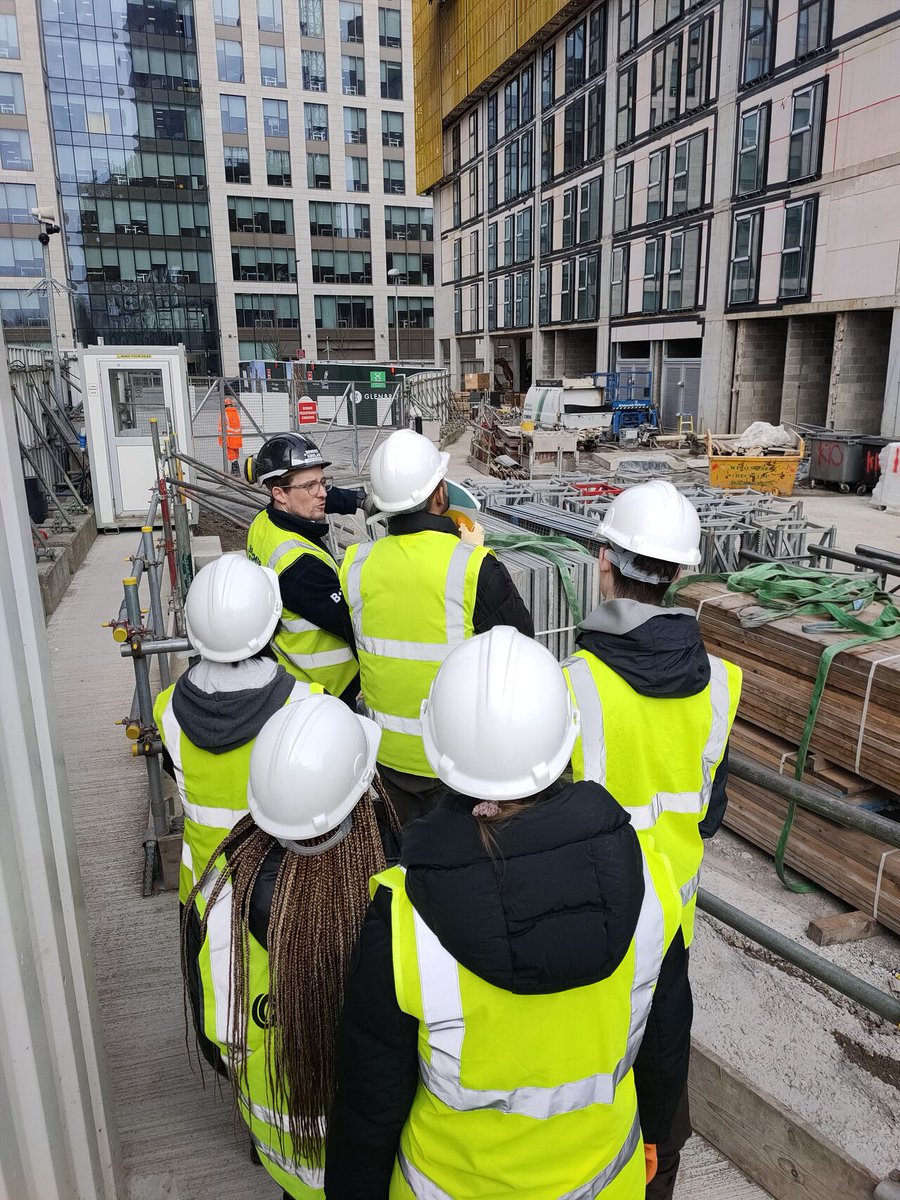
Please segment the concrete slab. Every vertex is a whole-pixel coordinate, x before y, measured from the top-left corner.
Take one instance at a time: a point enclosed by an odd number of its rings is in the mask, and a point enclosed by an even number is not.
[[[71,517],[76,530],[53,533],[46,539],[49,546],[62,548],[67,556],[70,574],[74,575],[86,556],[97,535],[97,528],[93,509],[87,513]]]
[[[191,536],[191,546],[194,562],[195,574],[204,566],[221,557],[223,551],[220,538],[214,535],[207,536]]]

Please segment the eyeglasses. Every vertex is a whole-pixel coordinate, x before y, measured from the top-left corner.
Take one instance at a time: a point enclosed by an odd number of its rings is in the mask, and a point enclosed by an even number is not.
[[[279,485],[284,490],[301,490],[310,494],[321,489],[328,493],[333,484],[333,478],[329,476],[324,477],[304,483],[289,485]]]

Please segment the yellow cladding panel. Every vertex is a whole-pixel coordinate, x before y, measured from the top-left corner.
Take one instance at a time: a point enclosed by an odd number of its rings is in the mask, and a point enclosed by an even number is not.
[[[417,187],[420,192],[430,189],[441,179],[443,172],[442,121],[564,8],[569,0],[413,0],[413,58],[416,94],[416,129]]]

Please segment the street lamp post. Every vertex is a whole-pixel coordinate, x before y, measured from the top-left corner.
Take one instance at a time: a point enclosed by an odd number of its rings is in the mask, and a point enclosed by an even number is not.
[[[34,208],[30,211],[40,227],[39,241],[42,246],[44,267],[45,293],[48,309],[48,317],[51,345],[52,364],[57,406],[64,412],[64,405],[55,306],[55,283],[53,279],[49,246],[52,235],[61,233],[55,212]]]
[[[393,268],[387,272],[388,279],[393,279],[395,287],[395,305],[394,322],[395,344],[395,359],[398,365],[400,364],[399,341],[399,280],[402,274],[397,268]]]

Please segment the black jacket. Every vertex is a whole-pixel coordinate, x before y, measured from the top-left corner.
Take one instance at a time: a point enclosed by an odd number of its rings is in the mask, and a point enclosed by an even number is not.
[[[498,625],[512,626],[528,637],[534,637],[533,621],[506,568],[494,555],[488,555],[483,562],[478,575],[473,620],[475,634],[481,634]],[[449,517],[419,511],[395,515],[388,521],[388,533],[399,536],[430,530],[460,536],[457,527]]]
[[[341,590],[337,572],[311,554],[303,554],[278,576],[283,605],[298,616],[312,622],[320,628],[344,640],[355,651],[355,642],[349,609]],[[265,511],[273,524],[284,531],[304,537],[324,549],[323,542],[329,531],[328,523],[304,519],[274,508],[271,502]],[[352,514],[359,510],[364,494],[361,490],[332,487],[326,497],[326,513]],[[359,690],[358,675],[347,688],[344,697],[353,707]]]
[[[405,829],[401,855],[409,899],[446,949],[468,969],[498,987],[519,994],[546,994],[583,986],[608,977],[620,963],[631,942],[643,896],[641,858],[637,838],[625,812],[599,784],[555,784],[536,805],[495,830],[498,847],[494,858],[483,850],[471,812],[472,801],[450,794],[436,809]],[[336,1098],[329,1121],[325,1188],[327,1200],[386,1200],[399,1139],[418,1085],[417,1020],[398,1008],[391,957],[390,897],[380,888],[367,916],[347,992],[338,1041]],[[687,1076],[692,1009],[681,932],[665,957],[635,1073],[645,1139],[655,1143],[667,1133]]]
[[[695,613],[685,608],[660,608],[630,600],[616,599],[602,604],[583,621],[576,636],[576,646],[593,654],[621,677],[637,692],[648,697],[678,699],[696,695],[709,685],[711,670]],[[721,826],[727,804],[728,746],[715,776],[708,811],[700,825],[701,837],[711,838]]]

